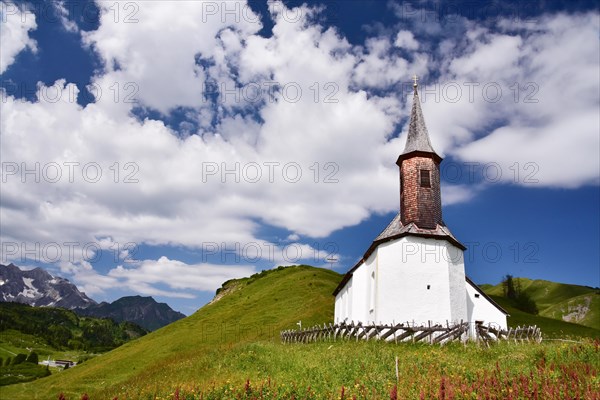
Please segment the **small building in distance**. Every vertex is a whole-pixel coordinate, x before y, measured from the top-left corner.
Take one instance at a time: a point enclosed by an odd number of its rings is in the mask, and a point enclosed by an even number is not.
[[[45,360],[38,363],[41,365],[46,365],[50,367],[56,367],[69,368],[77,365],[77,362],[76,362],[69,360],[50,360],[48,357],[48,360]]]

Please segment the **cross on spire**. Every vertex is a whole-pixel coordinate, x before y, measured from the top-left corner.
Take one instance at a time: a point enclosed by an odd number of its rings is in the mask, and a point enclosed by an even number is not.
[[[416,74],[412,76],[413,82],[414,93],[417,93],[418,81],[419,78]]]

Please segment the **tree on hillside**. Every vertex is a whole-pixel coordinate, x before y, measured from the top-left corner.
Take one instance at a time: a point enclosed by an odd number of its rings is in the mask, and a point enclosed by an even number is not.
[[[38,364],[39,360],[38,354],[35,352],[31,352],[28,356],[26,360],[26,362],[36,364]]]
[[[528,293],[522,290],[520,282],[518,278],[514,279],[512,275],[507,274],[502,282],[504,297],[513,300],[515,307],[525,312],[537,315],[539,311],[535,302]]]
[[[4,363],[4,366],[7,366],[11,365],[12,359],[11,357],[7,357],[7,358]]]
[[[26,361],[27,356],[25,354],[21,353],[18,353],[14,358],[12,362],[12,365],[17,365],[22,363],[25,361]]]
[[[528,293],[522,291],[518,293],[516,300],[515,298],[517,308],[523,311],[536,315],[540,312],[539,311],[535,302]]]
[[[511,299],[516,299],[517,295],[517,293],[512,275],[506,275],[502,283],[503,287],[504,297]]]

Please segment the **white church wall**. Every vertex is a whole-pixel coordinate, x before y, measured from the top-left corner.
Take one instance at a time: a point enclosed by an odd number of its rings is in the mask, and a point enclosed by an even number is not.
[[[346,288],[346,292],[344,304],[345,308],[344,312],[345,318],[351,318],[353,309],[352,310],[353,300],[353,288],[354,280],[352,279],[347,283]]]
[[[412,236],[408,236],[382,244],[354,271],[352,276],[341,291],[336,296],[334,322],[391,323],[407,322],[426,325],[428,321],[442,324],[481,320],[506,328],[506,319],[504,314],[482,296],[476,297],[477,291],[465,280],[463,251],[445,240],[437,240]]]
[[[349,322],[353,321],[356,322],[361,321],[363,323],[368,320],[368,309],[369,285],[368,278],[369,272],[372,267],[372,260],[371,256],[367,261],[361,264],[359,268],[354,271],[352,279],[353,279],[353,311],[349,318]]]
[[[490,324],[494,327],[507,330],[507,316],[501,311],[468,282],[466,282],[467,296],[467,301],[468,317],[470,322],[474,323],[477,321],[482,321],[486,326]]]
[[[466,286],[466,282],[464,262],[464,255],[463,250],[449,243],[444,241],[444,247],[440,249],[440,258],[444,259],[448,266],[449,277],[450,295],[451,321],[457,323],[462,321],[467,323],[468,319],[467,303],[465,300]]]
[[[342,292],[338,292],[336,295],[334,303],[334,323],[337,323],[339,318],[340,318],[340,312],[341,298],[340,293]]]
[[[374,258],[373,256],[363,263],[353,272],[352,276],[341,291],[336,295],[335,304],[335,313],[334,317],[335,323],[345,322],[358,322],[373,321],[373,316],[370,312],[370,300],[371,292],[374,288],[369,279],[374,269]]]
[[[347,285],[337,293],[335,300],[335,305],[334,320],[336,324],[344,320],[345,316],[345,303],[347,291]]]
[[[336,324],[342,322],[345,320],[350,321],[352,317],[353,303],[353,283],[354,277],[351,277],[342,290],[336,295],[335,304],[334,320]]]
[[[461,259],[453,263],[448,255],[449,247],[455,248],[449,242],[412,236],[407,236],[378,246],[378,260],[377,321],[382,323],[403,322],[426,324],[430,321],[436,323],[457,322],[467,319],[467,309],[465,295],[464,265]],[[462,273],[462,287],[459,280]]]

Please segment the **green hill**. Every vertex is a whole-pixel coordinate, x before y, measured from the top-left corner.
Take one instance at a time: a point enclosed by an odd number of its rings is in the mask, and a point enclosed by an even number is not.
[[[551,318],[564,320],[591,327],[596,329],[600,329],[600,295],[596,294],[584,294],[586,295],[577,296],[554,305],[548,307],[541,312],[541,315],[547,316]]]
[[[541,328],[543,337],[549,339],[586,337],[595,338],[600,338],[600,330],[578,324],[566,322],[561,320],[542,316],[529,314],[514,307],[511,301],[501,296],[489,295],[509,313],[508,322],[509,327],[526,326],[536,325]]]
[[[550,318],[579,324],[600,330],[600,289],[583,286],[559,283],[543,280],[533,280],[525,278],[514,278],[516,284],[520,285],[522,291],[528,294],[536,303],[539,310],[539,315]],[[502,283],[495,286],[484,285],[484,289],[487,294],[497,296],[503,296],[503,290]]]
[[[80,399],[83,393],[89,394],[91,399],[146,399],[201,398],[191,394],[207,390],[215,392],[206,399],[256,398],[248,395],[257,384],[270,393],[270,398],[340,398],[340,390],[367,398],[389,397],[395,381],[394,360],[399,359],[399,375],[408,380],[399,398],[418,398],[420,393],[432,393],[448,383],[445,376],[454,376],[457,385],[468,386],[464,378],[492,382],[484,376],[498,367],[507,378],[515,373],[527,380],[529,376],[547,376],[535,366],[542,357],[551,369],[556,361],[566,365],[588,365],[581,362],[584,353],[587,364],[597,349],[591,343],[576,352],[561,342],[530,346],[498,345],[491,349],[457,343],[443,347],[419,344],[402,346],[370,342],[346,344],[341,342],[307,345],[284,345],[280,343],[279,331],[294,328],[299,320],[304,327],[333,321],[334,299],[331,293],[343,276],[332,271],[305,266],[295,266],[266,271],[248,278],[228,281],[218,291],[215,300],[192,315],[66,371],[29,383],[8,386],[2,389],[2,398],[17,399],[56,399],[61,392],[69,399]],[[564,329],[565,322],[550,320],[555,324],[548,329]],[[588,372],[582,372],[581,385],[589,385]],[[495,390],[499,390],[510,383],[503,382]],[[179,397],[178,388],[189,395]],[[546,374],[554,379],[560,375]],[[563,384],[562,378],[555,385]]]
[[[283,329],[293,328],[300,319],[304,327],[333,320],[333,298],[331,294],[342,277],[336,272],[304,266],[265,271],[248,278],[226,282],[219,291],[218,300],[207,305],[194,314],[122,346],[116,351],[112,351],[88,361],[83,365],[32,383],[15,385],[3,388],[3,392],[10,389],[10,399],[56,399],[59,392],[74,395],[95,390],[99,393],[113,392],[118,393],[121,387],[136,387],[142,382],[160,382],[167,376],[182,382],[197,381],[200,377],[213,378],[218,372],[219,366],[203,364],[203,358],[222,354],[241,344],[259,340],[279,342],[279,332]]]
[[[15,365],[6,365],[9,361],[13,363],[20,355],[25,356],[34,353],[42,360],[49,359],[58,359],[82,362],[94,356],[98,352],[105,352],[131,340],[146,334],[145,330],[130,322],[118,323],[111,320],[78,316],[74,312],[60,308],[36,307],[18,303],[2,302],[0,306],[0,361],[0,386],[21,382],[25,382],[49,375],[50,371],[34,362]]]
[[[78,362],[92,357],[94,355],[83,350],[63,348],[64,349],[58,349],[48,344],[46,340],[39,336],[27,334],[17,330],[9,329],[0,332],[0,358],[4,359],[13,358],[19,353],[27,354],[31,351],[39,355],[40,360],[53,359],[73,360]]]
[[[8,302],[0,302],[0,333],[7,330],[19,331],[24,334],[35,336],[55,349],[60,350],[68,349],[101,352],[110,350],[132,339],[137,338],[147,333],[144,329],[132,323],[126,322],[119,323],[109,319],[79,316],[72,311],[60,308],[44,307],[33,307],[25,304]]]

